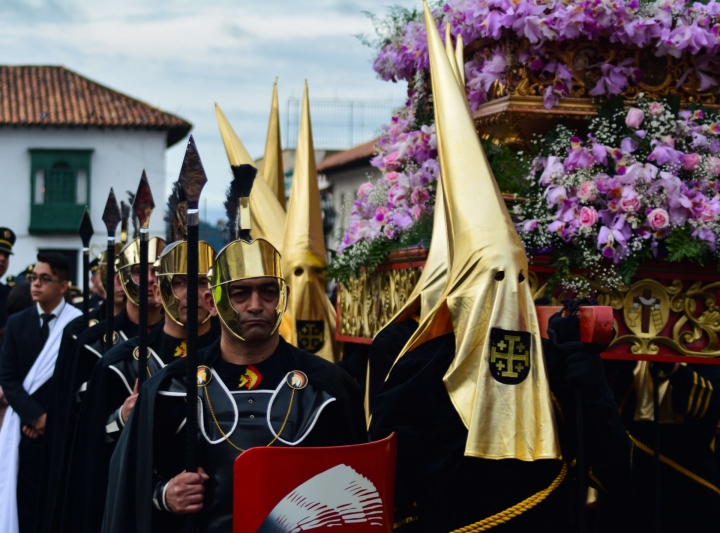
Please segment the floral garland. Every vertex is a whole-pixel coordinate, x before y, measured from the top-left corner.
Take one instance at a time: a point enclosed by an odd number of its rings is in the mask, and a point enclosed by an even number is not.
[[[584,140],[565,127],[558,127],[549,137],[526,178],[529,189],[528,201],[515,207],[518,231],[530,253],[551,249],[557,259],[564,258],[557,276],[564,286],[585,292],[590,288],[586,279],[572,276],[572,269],[582,267],[603,286],[612,288],[628,282],[642,260],[667,258],[676,261],[686,259],[702,262],[709,254],[717,255],[717,242],[720,235],[720,157],[720,115],[700,110],[676,112],[668,103],[651,102],[642,96],[628,111],[622,108],[622,100],[609,103],[603,113],[591,122],[590,131]]]

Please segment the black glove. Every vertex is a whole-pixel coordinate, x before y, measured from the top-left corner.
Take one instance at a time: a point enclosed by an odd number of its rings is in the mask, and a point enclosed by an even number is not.
[[[603,369],[603,365],[599,354],[605,350],[607,346],[580,342],[579,318],[577,314],[578,308],[582,305],[598,305],[596,300],[586,299],[582,300],[564,301],[564,310],[550,318],[548,326],[548,335],[555,350],[564,354],[565,377],[569,385],[579,389],[584,398],[591,401],[601,399],[610,392]],[[562,315],[567,312],[567,316]]]
[[[650,364],[650,371],[652,376],[664,380],[669,379],[670,375],[674,373],[677,369],[678,363],[668,362],[663,362],[651,361]]]
[[[591,401],[599,400],[605,397],[609,390],[603,367],[602,360],[597,349],[593,349],[595,345],[584,345],[583,348],[592,347],[581,351],[572,351],[567,353],[565,361],[566,377],[568,384],[578,389],[586,400]]]

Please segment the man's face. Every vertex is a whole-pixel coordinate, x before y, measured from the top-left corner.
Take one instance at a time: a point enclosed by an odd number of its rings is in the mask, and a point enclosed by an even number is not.
[[[0,278],[6,274],[9,264],[9,254],[8,254],[4,252],[0,252]]]
[[[228,286],[228,294],[231,305],[238,312],[239,318],[238,327],[240,336],[248,342],[256,342],[269,339],[275,328],[277,320],[277,314],[276,310],[280,295],[280,289],[277,279],[269,277],[263,277],[231,282]],[[213,304],[212,309],[213,316],[217,314]]]
[[[101,297],[105,297],[105,291],[102,285],[100,277],[100,271],[96,271],[91,274],[91,279],[92,292],[99,295]]]
[[[178,308],[178,317],[183,324],[187,324],[188,311],[187,300],[187,291],[188,279],[186,275],[175,274],[172,279],[172,288],[173,292],[180,302]],[[205,296],[209,291],[209,284],[207,276],[201,275],[198,280],[198,300],[197,305],[198,323],[201,324],[208,318],[209,311],[205,302]]]
[[[33,270],[31,289],[31,294],[33,301],[42,304],[51,304],[60,300],[68,288],[68,281],[60,280],[48,263],[37,262]]]
[[[153,286],[156,282],[156,277],[153,264],[148,264],[147,276],[148,284],[148,304],[157,306],[160,305],[156,301],[153,290]],[[140,281],[140,265],[133,265],[131,268],[132,278],[139,287]]]
[[[118,274],[114,275],[114,303],[118,303],[123,302],[125,298],[125,294],[122,283]]]

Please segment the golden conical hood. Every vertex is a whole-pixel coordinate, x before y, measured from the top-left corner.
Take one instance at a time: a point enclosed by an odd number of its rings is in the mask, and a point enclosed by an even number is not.
[[[456,42],[455,55],[455,59],[458,72],[459,76],[459,80],[462,87],[465,87],[464,48],[464,42],[462,34],[458,34]]]
[[[263,179],[255,179],[250,196],[250,206],[252,225],[251,234],[254,239],[262,238],[268,241],[281,253],[284,237],[286,213],[277,200],[273,192]],[[215,104],[216,115],[222,138],[231,168],[245,164],[256,166],[252,159],[218,105]]]
[[[261,172],[264,179],[270,188],[275,194],[278,201],[282,208],[286,210],[286,203],[284,179],[284,175],[280,129],[278,95],[277,79],[274,84],[272,101],[270,115],[270,120],[267,133],[263,163]]]
[[[515,229],[478,138],[465,95],[458,83],[426,2],[424,10],[428,43],[439,156],[452,260],[447,283],[439,302],[423,321],[405,347],[401,356],[427,341],[453,331],[456,339],[456,355],[443,379],[453,404],[468,430],[465,455],[491,459],[514,458],[524,460],[561,458],[542,350],[539,326],[528,281],[527,255]]]
[[[318,181],[312,133],[307,82],[304,91],[300,128],[296,152],[296,159],[288,209],[282,258],[282,264],[287,284],[290,290],[287,315],[290,323],[284,325],[280,330],[285,339],[292,344],[312,352],[334,363],[339,357],[340,344],[335,341],[335,311],[325,292],[325,268],[327,264]]]
[[[445,48],[451,70],[452,70],[455,78],[461,84],[461,78],[459,72],[458,67],[455,56],[455,50],[453,49],[451,33],[450,23],[448,20],[445,27]]]

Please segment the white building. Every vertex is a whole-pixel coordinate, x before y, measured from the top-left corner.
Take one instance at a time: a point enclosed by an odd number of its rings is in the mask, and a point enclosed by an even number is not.
[[[319,163],[317,167],[318,173],[325,176],[325,181],[329,182],[329,192],[332,196],[332,202],[336,215],[333,231],[328,244],[329,248],[335,250],[339,245],[349,224],[352,205],[356,198],[359,187],[367,181],[375,181],[383,176],[380,170],[370,165],[371,159],[376,155],[375,150],[376,139],[345,151],[328,156]]]
[[[38,250],[62,251],[68,256],[76,271],[73,281],[81,280],[81,242],[77,232],[85,206],[89,207],[95,232],[91,248],[94,256],[106,247],[107,234],[101,217],[111,186],[118,200],[128,201],[127,191],[135,192],[144,169],[147,174],[156,204],[150,227],[152,235],[164,235],[165,173],[165,150],[186,137],[192,126],[187,121],[87,79],[63,67],[53,66],[0,66],[0,227],[9,227],[18,235],[8,274],[16,274],[35,261]]]

